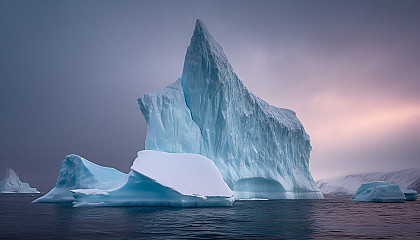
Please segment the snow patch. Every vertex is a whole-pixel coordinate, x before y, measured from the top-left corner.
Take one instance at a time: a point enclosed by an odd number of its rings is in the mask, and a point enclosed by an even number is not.
[[[203,196],[208,197],[213,196],[232,197],[233,193],[226,184],[214,163],[209,159],[203,156],[197,154],[183,153],[168,153],[149,150],[146,150],[138,152],[138,156],[132,165],[131,170],[135,171],[154,180],[161,185],[171,188],[184,195],[197,196]]]

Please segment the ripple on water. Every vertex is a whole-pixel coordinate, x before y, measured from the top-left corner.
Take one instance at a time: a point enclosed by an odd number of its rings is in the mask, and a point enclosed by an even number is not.
[[[0,238],[43,239],[280,239],[328,239],[347,238],[358,239],[373,238],[377,239],[414,238],[420,238],[420,201],[401,203],[369,203],[351,202],[349,196],[336,197],[323,200],[288,200],[266,201],[239,201],[229,208],[154,208],[130,207],[72,208],[70,204],[33,204],[29,203],[37,197],[25,196],[0,196]]]

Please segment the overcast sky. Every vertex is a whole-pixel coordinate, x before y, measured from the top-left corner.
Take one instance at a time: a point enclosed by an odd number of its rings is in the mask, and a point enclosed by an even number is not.
[[[93,162],[128,172],[137,151],[144,149],[146,126],[136,100],[145,93],[163,88],[180,77],[186,50],[197,18],[202,19],[214,37],[223,47],[236,73],[250,90],[273,105],[294,110],[310,135],[313,148],[310,161],[311,170],[315,179],[337,176],[350,173],[397,170],[420,166],[420,1],[150,1],[0,1],[0,176],[4,177],[6,167],[14,168],[21,179],[45,192],[54,186],[62,160],[70,153],[76,153]]]

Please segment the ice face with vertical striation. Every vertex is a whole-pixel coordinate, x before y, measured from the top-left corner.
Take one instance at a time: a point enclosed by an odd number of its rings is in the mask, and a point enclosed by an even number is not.
[[[311,148],[309,137],[300,121],[292,110],[272,106],[249,91],[235,73],[221,47],[213,38],[202,21],[198,20],[186,54],[182,76],[174,83],[162,90],[146,94],[137,100],[147,123],[146,149],[174,153],[195,153],[203,155],[214,161],[229,187],[234,190],[235,198],[323,198],[309,171],[309,160]]]

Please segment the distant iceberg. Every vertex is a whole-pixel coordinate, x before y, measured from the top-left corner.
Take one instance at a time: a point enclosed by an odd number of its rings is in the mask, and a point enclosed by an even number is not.
[[[157,206],[190,207],[230,206],[234,203],[233,193],[223,180],[219,171],[211,160],[203,156],[197,154],[181,153],[169,153],[147,150],[139,152],[137,157],[132,165],[131,170],[124,185],[120,187],[106,190],[90,189],[76,189],[72,190],[75,198],[75,207],[86,206]]]
[[[388,182],[373,182],[369,183],[362,184],[356,192],[356,194],[352,196],[353,201],[366,202],[405,202],[406,199],[404,194],[400,188],[398,184],[392,184]]]
[[[36,188],[32,188],[28,183],[25,183],[21,182],[19,178],[13,169],[9,169],[7,172],[6,178],[4,180],[0,181],[0,193],[39,193]]]
[[[354,174],[332,179],[328,179],[317,181],[317,183],[322,193],[327,194],[342,194],[353,195],[361,184],[366,183],[377,181],[384,181],[389,182],[393,184],[397,184],[403,189],[412,189],[418,192],[420,191],[420,169],[416,168],[398,171],[388,172],[378,172],[362,174]]]
[[[406,201],[416,201],[418,192],[414,190],[408,189],[404,189],[402,190],[404,194],[405,195]]]
[[[67,156],[65,160],[63,160],[58,178],[55,187],[43,196],[35,200],[34,202],[73,202],[74,198],[71,189],[87,189],[91,188],[100,189],[108,189],[112,187],[116,187],[124,183],[128,175],[113,168],[103,167],[93,163],[75,154],[72,154]]]
[[[182,76],[174,83],[161,90],[143,95],[137,100],[147,123],[145,149],[176,153],[196,153],[207,157],[215,163],[229,187],[235,191],[235,198],[267,198],[271,199],[288,198],[323,198],[309,171],[309,160],[311,148],[309,136],[293,110],[272,106],[249,91],[233,70],[222,48],[212,36],[201,20],[197,20],[192,38],[185,57]]]

